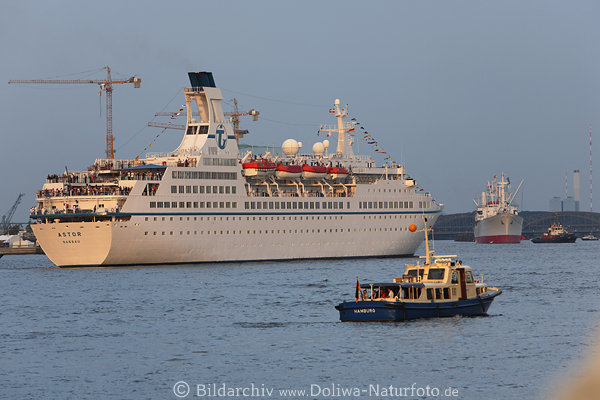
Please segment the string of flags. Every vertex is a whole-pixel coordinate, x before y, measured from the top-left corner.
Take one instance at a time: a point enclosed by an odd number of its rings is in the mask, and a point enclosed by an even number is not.
[[[177,116],[182,115],[180,114],[184,111],[185,105],[181,105],[177,112],[173,112],[170,118],[171,120],[176,119]],[[169,123],[171,123],[170,121]]]
[[[149,144],[140,152],[136,158],[136,160],[146,151],[150,149],[153,143],[154,144],[155,143],[159,136],[163,134],[167,129],[168,128],[164,128],[156,135],[155,136]],[[185,105],[181,105],[179,109],[175,112],[172,113],[170,117],[171,120],[176,120],[177,116],[181,115],[185,108]],[[172,124],[172,121],[169,121],[168,124]]]
[[[385,155],[384,160],[392,163],[393,164],[398,164],[385,150],[369,132],[362,125],[356,118],[351,118],[355,126],[355,128],[351,128],[347,131],[351,134],[360,133],[362,136],[362,140],[366,142],[368,145],[372,146],[375,152],[382,155]],[[356,133],[356,127],[360,130]]]

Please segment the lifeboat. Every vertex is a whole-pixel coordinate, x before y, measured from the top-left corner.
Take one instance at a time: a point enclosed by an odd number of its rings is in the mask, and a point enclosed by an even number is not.
[[[296,178],[301,177],[303,171],[301,165],[292,165],[278,164],[276,168],[275,173],[276,177],[280,179],[285,179]]]
[[[348,171],[343,167],[340,166],[336,167],[329,167],[328,170],[328,177],[333,180],[341,180],[345,179],[348,175]]]
[[[274,163],[267,159],[253,159],[248,162],[242,164],[244,176],[249,177],[264,177],[272,175],[275,171],[276,167],[275,163]]]
[[[327,174],[327,167],[319,165],[308,165],[306,164],[302,166],[302,177],[305,179],[318,179],[325,178]]]

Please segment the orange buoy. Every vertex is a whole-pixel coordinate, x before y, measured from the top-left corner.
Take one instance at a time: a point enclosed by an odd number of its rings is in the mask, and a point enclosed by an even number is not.
[[[412,225],[409,225],[408,229],[410,230],[408,231],[415,232],[417,230],[417,226],[415,224],[411,224]]]

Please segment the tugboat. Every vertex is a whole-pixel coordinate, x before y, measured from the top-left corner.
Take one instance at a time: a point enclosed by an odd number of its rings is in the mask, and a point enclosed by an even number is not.
[[[546,232],[542,236],[531,239],[532,243],[574,243],[578,237],[576,235],[568,233],[563,227],[557,220],[555,215],[554,220]]]
[[[335,307],[339,312],[341,321],[402,321],[421,318],[485,315],[495,297],[503,292],[497,288],[486,285],[482,280],[475,280],[471,268],[456,259],[457,255],[445,255],[435,256],[433,251],[429,247],[427,220],[426,217],[424,229],[418,232],[425,232],[426,254],[424,263],[406,264],[404,275],[388,283],[371,283],[361,286],[357,278],[355,301],[342,302]],[[417,225],[411,224],[409,229],[412,233],[417,231]]]

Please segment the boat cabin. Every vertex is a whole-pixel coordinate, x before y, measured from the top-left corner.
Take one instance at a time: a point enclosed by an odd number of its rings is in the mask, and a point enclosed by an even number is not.
[[[474,277],[471,267],[463,265],[461,261],[448,258],[436,258],[433,264],[406,264],[404,276],[398,278],[394,278],[393,282],[383,283],[372,283],[361,286],[361,291],[357,295],[357,300],[369,301],[448,302],[468,299],[476,297],[486,292],[488,287]]]

